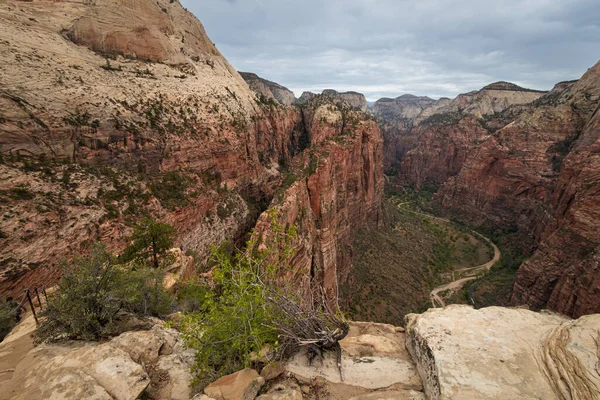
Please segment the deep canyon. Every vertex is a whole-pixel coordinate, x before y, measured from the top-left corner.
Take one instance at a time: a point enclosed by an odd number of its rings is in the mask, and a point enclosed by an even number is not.
[[[197,261],[194,270],[204,269],[212,247],[228,242],[240,247],[250,238],[258,244],[277,242],[274,222],[286,231],[295,230],[286,267],[277,278],[292,283],[307,300],[317,289],[359,320],[407,325],[413,358],[426,349],[419,326],[429,322],[404,315],[429,309],[429,292],[445,275],[490,261],[486,236],[498,244],[513,270],[502,284],[505,295],[498,305],[552,311],[565,316],[547,318],[553,329],[577,329],[570,319],[600,313],[600,61],[578,80],[558,83],[549,92],[533,90],[499,81],[452,99],[409,96],[379,99],[371,109],[362,93],[326,90],[318,94],[306,92],[298,99],[285,87],[251,73],[237,73],[210,40],[200,22],[177,1],[80,1],[0,1],[0,298],[19,297],[26,287],[54,286],[60,278],[60,264],[101,241],[114,253],[122,252],[139,216],[149,214],[176,227],[178,246]],[[438,313],[452,320],[452,309],[476,319],[487,313],[503,319],[504,312],[495,308],[479,313],[451,307]],[[440,390],[425,365],[417,365],[430,399]],[[456,250],[455,261],[438,269],[437,258],[446,244]],[[508,312],[535,325],[543,318],[513,308]],[[426,218],[431,213],[448,220],[448,224]],[[407,207],[426,198],[423,208]],[[560,341],[552,336],[544,351]]]

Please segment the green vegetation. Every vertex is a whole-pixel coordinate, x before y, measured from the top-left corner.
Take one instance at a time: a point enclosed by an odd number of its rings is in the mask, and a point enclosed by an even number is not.
[[[424,120],[420,125],[450,125],[457,124],[462,118],[461,113],[457,112],[447,112],[449,113],[436,114],[432,115]]]
[[[130,239],[133,243],[127,247],[121,257],[121,261],[125,263],[135,261],[142,264],[150,262],[155,269],[172,263],[172,258],[168,252],[173,246],[173,242],[177,232],[174,228],[167,224],[158,222],[149,217],[144,217],[135,228]]]
[[[188,346],[196,351],[196,362],[193,368],[195,385],[202,387],[220,377],[259,363],[264,363],[286,356],[304,340],[314,341],[314,346],[320,346],[317,332],[325,333],[340,332],[340,326],[347,328],[345,321],[340,315],[332,313],[322,304],[313,308],[312,304],[303,304],[291,288],[278,279],[287,268],[289,258],[292,254],[291,244],[296,235],[295,227],[285,228],[277,223],[277,214],[270,212],[273,237],[264,243],[249,241],[245,251],[230,252],[226,249],[214,249],[212,258],[214,286],[207,292],[197,285],[189,286],[183,296],[187,299],[197,296],[197,311],[187,314],[182,327],[184,338]]]
[[[30,200],[35,198],[35,194],[29,190],[29,186],[21,185],[14,188],[0,191],[0,197],[5,196],[15,200]]]
[[[160,180],[155,182],[150,185],[150,189],[153,195],[158,198],[162,205],[169,210],[173,210],[179,207],[183,207],[189,204],[189,196],[187,190],[194,182],[194,178],[177,171],[171,171],[165,173],[161,176]]]
[[[19,305],[13,301],[0,301],[0,343],[17,323],[17,316],[15,313],[15,308]]]
[[[257,94],[257,101],[256,99],[257,104],[261,105],[274,106],[278,106],[279,104],[275,99],[266,97],[261,93],[262,94]]]
[[[120,323],[129,315],[164,315],[170,311],[171,297],[163,290],[161,273],[143,265],[132,267],[118,264],[114,256],[107,252],[101,244],[97,244],[92,247],[89,257],[77,257],[71,262],[62,265],[62,277],[55,292],[50,294],[47,308],[42,313],[43,319],[35,334],[37,342],[50,341],[65,339],[96,340],[120,333],[121,329]]]

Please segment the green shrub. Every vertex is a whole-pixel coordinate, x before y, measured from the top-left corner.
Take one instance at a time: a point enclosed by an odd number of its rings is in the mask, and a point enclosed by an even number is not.
[[[0,343],[17,323],[17,316],[15,310],[18,304],[13,301],[0,301]]]
[[[92,249],[89,257],[76,257],[71,263],[62,265],[62,277],[55,292],[49,296],[48,306],[42,313],[42,321],[35,334],[37,342],[65,339],[96,340],[120,333],[120,323],[125,315],[135,314],[140,316],[163,315],[169,311],[171,299],[162,287],[162,275],[157,271],[146,268],[133,268],[123,265],[118,265],[114,256],[107,252],[101,244],[95,244]]]
[[[193,179],[176,171],[171,171],[164,174],[159,182],[151,183],[150,188],[152,193],[161,203],[164,207],[171,210],[188,205],[189,203],[189,197],[186,192],[193,182]]]
[[[212,257],[218,265],[213,272],[215,290],[208,296],[204,295],[200,312],[187,314],[183,326],[184,338],[188,346],[196,350],[196,363],[192,371],[196,374],[195,383],[202,387],[222,376],[233,373],[252,364],[251,353],[260,351],[265,344],[277,346],[277,333],[270,322],[273,312],[268,305],[266,288],[260,278],[264,278],[259,261],[242,253],[231,257],[215,250]]]
[[[291,244],[296,235],[295,227],[286,228],[278,224],[277,213],[270,211],[272,237],[264,243],[248,242],[246,250],[232,253],[226,249],[213,249],[212,260],[215,266],[213,270],[214,287],[207,287],[208,292],[200,291],[201,301],[198,312],[187,314],[182,325],[183,336],[188,346],[196,351],[196,362],[192,370],[195,375],[194,384],[202,387],[220,377],[261,362],[265,362],[287,356],[302,343],[312,343],[313,348],[327,349],[329,345],[334,346],[347,332],[347,324],[340,314],[333,313],[325,306],[314,307],[310,302],[302,302],[298,294],[279,279],[289,268],[288,262],[293,253]],[[272,350],[266,358],[257,361],[255,355],[263,353],[265,345]],[[324,344],[320,342],[324,337],[330,339]],[[324,297],[316,296],[318,300]]]

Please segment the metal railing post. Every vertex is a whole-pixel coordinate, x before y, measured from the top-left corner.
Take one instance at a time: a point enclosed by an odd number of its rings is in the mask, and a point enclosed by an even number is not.
[[[30,305],[36,324],[40,324],[39,323],[35,310],[35,308],[31,299],[29,288],[24,291],[26,292],[26,296]]]
[[[48,303],[48,299],[47,294],[45,288],[45,284],[42,284],[41,289],[42,287],[42,292],[45,298],[46,302],[47,305]]]
[[[42,305],[41,301],[37,287],[33,290],[35,290],[36,297],[37,297],[40,309],[41,312],[43,308]]]

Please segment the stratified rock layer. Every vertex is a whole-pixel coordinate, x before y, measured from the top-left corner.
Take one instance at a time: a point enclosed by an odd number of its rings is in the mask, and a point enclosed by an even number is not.
[[[298,283],[307,296],[311,287],[324,287],[330,299],[338,299],[338,285],[347,279],[352,263],[352,231],[367,226],[377,226],[381,217],[381,204],[383,193],[382,136],[376,123],[366,119],[363,113],[335,105],[325,95],[314,99],[303,108],[303,118],[311,145],[294,163],[287,178],[289,187],[277,195],[270,209],[260,217],[255,229],[255,234],[264,243],[272,237],[271,215],[275,212],[279,224],[284,227],[296,226],[298,232],[291,245],[295,254],[290,258],[291,270],[285,272],[287,280]]]
[[[459,173],[442,186],[439,195],[445,207],[459,211],[463,217],[479,224],[486,220],[498,227],[526,232],[528,250],[536,250],[519,271],[512,298],[514,304],[527,304],[535,309],[548,308],[575,317],[600,311],[600,271],[597,255],[600,239],[597,232],[600,227],[598,192],[600,185],[598,152],[599,123],[598,110],[600,98],[600,62],[578,81],[557,85],[553,91],[541,98],[515,120],[488,138],[477,148],[470,152]]]
[[[537,313],[526,310],[494,307],[477,310],[467,306],[450,306],[444,309],[432,309],[421,315],[412,314],[407,316],[406,344],[416,364],[428,398],[435,400],[444,399],[592,399],[600,397],[600,372],[597,367],[599,346],[600,315],[587,316],[575,321],[555,314]]]

